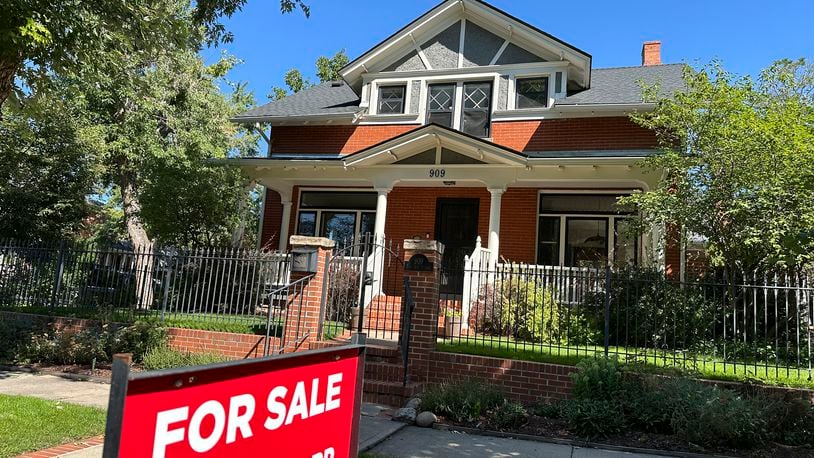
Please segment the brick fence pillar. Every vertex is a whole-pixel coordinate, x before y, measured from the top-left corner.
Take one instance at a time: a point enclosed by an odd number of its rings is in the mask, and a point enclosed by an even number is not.
[[[439,290],[440,282],[440,267],[443,251],[443,246],[440,242],[427,240],[404,240],[405,277],[409,282],[414,303],[411,324],[408,357],[408,376],[410,382],[423,382],[428,379],[429,361],[430,353],[435,350],[438,321]]]
[[[335,243],[331,239],[316,237],[291,236],[289,244],[292,258],[290,284],[312,275],[314,276],[290,290],[285,323],[283,332],[284,352],[288,353],[308,349],[308,341],[315,341],[319,339],[319,331],[322,309],[323,286],[327,280],[326,271]],[[315,256],[309,260],[309,256]]]

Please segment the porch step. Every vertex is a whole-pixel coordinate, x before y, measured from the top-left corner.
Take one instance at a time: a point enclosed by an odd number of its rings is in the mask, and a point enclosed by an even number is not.
[[[404,369],[402,363],[376,362],[366,360],[365,365],[365,379],[368,380],[397,383],[404,380]]]
[[[402,382],[383,382],[365,379],[364,384],[364,389],[363,400],[366,402],[383,404],[394,407],[402,407],[406,400],[421,393],[424,388],[423,384],[417,383],[410,383],[405,387]]]

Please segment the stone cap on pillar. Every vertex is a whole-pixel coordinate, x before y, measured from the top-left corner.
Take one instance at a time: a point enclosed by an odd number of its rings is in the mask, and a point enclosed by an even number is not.
[[[290,237],[289,245],[292,247],[317,247],[329,249],[334,248],[336,244],[336,241],[323,237],[315,237],[294,235]]]
[[[423,252],[432,252],[440,254],[444,252],[444,244],[435,240],[415,239],[408,239],[404,241],[404,251]]]

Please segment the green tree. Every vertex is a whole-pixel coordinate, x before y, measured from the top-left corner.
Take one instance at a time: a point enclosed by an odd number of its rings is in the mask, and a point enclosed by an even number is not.
[[[0,5],[0,80],[0,109],[15,91],[21,96],[26,91],[36,92],[49,82],[53,74],[62,75],[74,72],[92,64],[100,52],[117,54],[121,60],[149,61],[153,55],[169,48],[199,46],[200,40],[190,40],[191,32],[198,28],[203,29],[205,41],[212,44],[231,40],[231,35],[219,21],[222,16],[230,16],[245,6],[246,0],[201,0],[193,2],[174,0],[160,0],[145,2],[137,2],[125,0],[88,1],[78,0],[1,0]],[[281,0],[281,11],[287,13],[300,7],[307,16],[311,11],[302,0]]]
[[[665,180],[655,189],[623,199],[622,203],[641,211],[643,228],[655,225],[683,228],[683,233],[695,233],[707,239],[713,262],[733,270],[780,265],[799,265],[811,262],[814,245],[810,236],[814,231],[814,127],[814,67],[803,60],[795,61],[784,60],[775,63],[761,73],[757,81],[747,77],[737,77],[725,71],[718,62],[697,71],[686,68],[687,90],[659,102],[654,112],[633,115],[634,121],[657,132],[662,153],[645,161],[645,165],[664,172]]]
[[[27,102],[27,111],[11,110],[0,122],[0,237],[41,240],[54,239],[69,236],[82,228],[83,221],[91,215],[91,207],[85,197],[95,192],[98,169],[96,160],[104,142],[103,129],[88,122],[77,107],[58,99],[36,98]]]
[[[320,83],[342,79],[339,71],[350,62],[344,48],[336,53],[333,57],[319,56],[315,63],[316,69],[316,74],[319,79]],[[311,81],[303,76],[301,71],[296,68],[292,68],[284,74],[284,79],[287,89],[277,86],[273,87],[271,93],[267,96],[271,101],[281,99],[292,93],[296,93],[315,85]]]

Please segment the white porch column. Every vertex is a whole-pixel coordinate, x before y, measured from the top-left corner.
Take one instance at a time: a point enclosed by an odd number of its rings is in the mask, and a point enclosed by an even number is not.
[[[374,229],[374,236],[377,241],[383,241],[385,234],[385,227],[387,211],[387,197],[391,189],[389,188],[376,188],[375,190],[378,194],[377,199],[375,224]]]
[[[279,251],[283,252],[287,251],[289,240],[289,229],[291,217],[292,203],[290,196],[285,198],[284,195],[281,201],[282,207],[282,212],[281,225],[279,233]]]
[[[505,191],[505,188],[490,188],[487,190],[491,193],[489,223],[488,248],[491,253],[490,260],[490,267],[496,264],[499,254],[499,238],[501,215],[501,210],[502,196]]]

